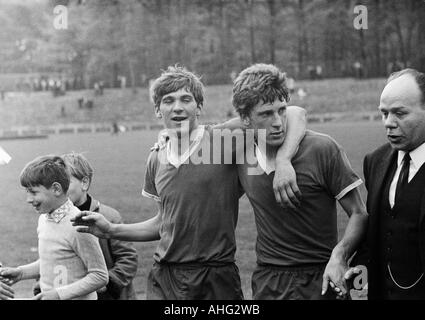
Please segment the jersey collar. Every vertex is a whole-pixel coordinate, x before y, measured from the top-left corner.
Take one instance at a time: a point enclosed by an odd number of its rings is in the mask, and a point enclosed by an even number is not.
[[[188,149],[180,156],[176,153],[172,151],[172,141],[170,138],[167,142],[167,150],[166,148],[168,162],[177,168],[184,163],[187,163],[187,161],[190,157],[197,149],[197,148],[201,142],[204,135],[205,130],[205,126],[200,125],[191,132],[190,137],[191,142]]]
[[[273,172],[275,171],[275,161],[267,161],[267,159],[266,157],[261,151],[257,144],[255,144],[255,154],[259,165],[264,172],[268,175]]]

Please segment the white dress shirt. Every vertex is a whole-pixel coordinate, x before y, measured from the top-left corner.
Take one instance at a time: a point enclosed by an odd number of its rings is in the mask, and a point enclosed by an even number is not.
[[[425,142],[418,147],[410,152],[409,154],[411,158],[409,169],[408,183],[410,182],[425,162]],[[398,166],[390,187],[389,196],[389,200],[391,208],[393,208],[395,201],[395,192],[397,183],[400,173],[402,167],[402,163],[404,156],[406,152],[402,151],[398,151],[398,155],[397,164]]]

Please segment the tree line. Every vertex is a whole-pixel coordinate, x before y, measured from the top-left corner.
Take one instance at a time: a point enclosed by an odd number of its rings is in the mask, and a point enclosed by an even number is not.
[[[324,77],[342,77],[346,76],[381,77],[398,68],[409,67],[425,70],[425,2],[420,0],[253,0],[47,0],[44,6],[8,5],[3,8],[0,17],[4,25],[0,32],[0,72],[57,72],[81,78],[88,86],[99,80],[111,85],[119,85],[120,78],[125,77],[128,84],[134,87],[144,85],[162,69],[171,64],[179,63],[201,74],[206,83],[229,83],[232,75],[250,64],[257,62],[274,63],[296,78],[305,78],[311,76],[311,71],[319,65]],[[53,7],[59,4],[68,7],[68,29],[56,30],[52,27]],[[353,9],[358,5],[364,5],[367,9],[367,29],[356,29],[353,24],[356,14]]]

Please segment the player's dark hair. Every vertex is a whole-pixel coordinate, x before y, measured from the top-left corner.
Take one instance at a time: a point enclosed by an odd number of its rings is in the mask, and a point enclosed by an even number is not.
[[[289,91],[286,85],[286,75],[275,66],[270,64],[255,64],[243,70],[237,77],[234,82],[233,88],[232,103],[236,111],[243,117],[249,117],[253,108],[260,102],[264,104],[268,103],[272,103],[277,99],[288,102],[289,100]]]
[[[204,102],[204,87],[201,81],[201,78],[192,72],[181,66],[176,65],[174,66],[170,66],[162,72],[161,76],[154,81],[150,89],[150,96],[155,108],[159,108],[163,96],[181,89],[185,89],[193,95],[198,107],[202,107]]]

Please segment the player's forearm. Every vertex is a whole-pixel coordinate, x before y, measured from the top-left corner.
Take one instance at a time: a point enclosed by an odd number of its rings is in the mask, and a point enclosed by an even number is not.
[[[243,130],[247,128],[245,124],[243,122],[240,117],[235,117],[223,123],[217,124],[212,127],[215,129],[228,129],[230,130],[241,129]]]
[[[305,136],[306,126],[306,112],[303,108],[295,106],[287,107],[287,130],[285,140],[281,147],[279,149],[277,155],[277,164],[282,163],[289,161],[293,158],[297,151],[300,143]]]
[[[365,235],[367,226],[368,216],[366,210],[359,209],[359,210],[352,213],[347,225],[345,232],[343,237],[333,250],[332,257],[337,259],[343,261],[347,262],[348,260],[357,249],[362,240]]]
[[[21,280],[31,279],[35,279],[39,277],[40,275],[40,265],[39,260],[36,261],[29,264],[23,265],[18,267],[22,272],[22,276]]]
[[[118,240],[127,241],[136,241],[140,242],[149,241],[159,240],[160,238],[159,233],[160,219],[158,215],[150,219],[139,223],[129,224],[111,224],[110,237]]]

